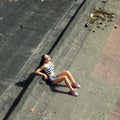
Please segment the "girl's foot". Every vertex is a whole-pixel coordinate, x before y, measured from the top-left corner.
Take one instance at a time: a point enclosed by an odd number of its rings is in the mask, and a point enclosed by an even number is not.
[[[73,86],[71,87],[76,88],[80,88],[81,86],[77,83],[75,83],[71,85]]]
[[[70,91],[67,93],[74,96],[78,96],[78,93],[77,92],[73,90],[74,91]]]

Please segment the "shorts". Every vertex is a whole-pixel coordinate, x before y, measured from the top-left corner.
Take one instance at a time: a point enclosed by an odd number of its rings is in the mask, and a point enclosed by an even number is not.
[[[58,76],[59,75],[55,75],[53,76],[48,79],[48,80],[53,83],[53,82]]]

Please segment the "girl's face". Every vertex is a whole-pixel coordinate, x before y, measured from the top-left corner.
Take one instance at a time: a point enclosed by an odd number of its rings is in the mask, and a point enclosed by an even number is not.
[[[48,55],[46,55],[44,56],[45,62],[50,62],[51,61],[51,57]]]

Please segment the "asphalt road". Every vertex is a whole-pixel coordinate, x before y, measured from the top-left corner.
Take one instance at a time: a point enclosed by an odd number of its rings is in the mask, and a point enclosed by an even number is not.
[[[15,0],[17,1],[11,0],[1,0],[0,3],[0,54],[0,69],[1,67],[0,74],[0,93],[1,95],[4,91],[14,79],[16,75],[17,75],[31,55],[36,47],[42,42],[42,39],[49,30],[54,28],[56,25],[64,15],[73,3],[73,1],[61,0],[51,0],[53,1],[47,0],[43,1],[39,0],[34,1],[32,0],[27,1],[25,0]]]

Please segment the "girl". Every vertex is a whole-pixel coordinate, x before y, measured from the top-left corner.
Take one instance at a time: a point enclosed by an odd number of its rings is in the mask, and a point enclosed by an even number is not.
[[[64,81],[67,86],[70,90],[68,93],[71,95],[76,96],[78,96],[78,93],[73,89],[76,88],[80,88],[80,85],[76,83],[76,82],[73,77],[69,71],[65,71],[60,73],[56,75],[55,76],[54,69],[54,65],[51,61],[51,57],[48,55],[46,54],[42,56],[41,59],[40,67],[35,71],[35,73],[42,76],[45,80],[49,80],[52,84],[56,84],[56,85],[61,82]]]

